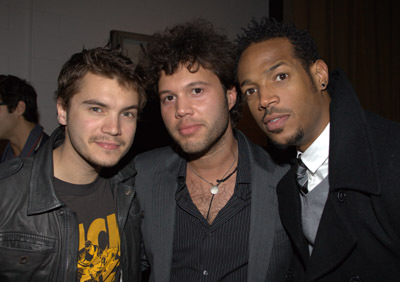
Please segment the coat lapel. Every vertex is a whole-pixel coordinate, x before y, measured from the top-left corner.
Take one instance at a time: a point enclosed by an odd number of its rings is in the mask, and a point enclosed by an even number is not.
[[[343,262],[356,245],[357,239],[356,235],[352,231],[350,226],[346,226],[345,222],[337,212],[332,202],[335,199],[328,198],[321,219],[313,251],[307,270],[306,281],[314,281],[328,273]],[[331,194],[332,196],[336,194]]]
[[[333,191],[328,198],[321,219],[316,237],[316,239],[311,258],[310,259],[307,242],[303,234],[301,222],[301,204],[299,198],[299,193],[295,181],[294,166],[278,185],[278,190],[279,210],[282,222],[295,248],[300,255],[299,258],[306,272],[306,277],[305,281],[314,281],[328,273],[343,261],[356,245],[356,237],[352,231],[350,226],[347,226],[345,220],[342,219],[343,215],[338,214],[334,206],[330,197],[334,196]]]

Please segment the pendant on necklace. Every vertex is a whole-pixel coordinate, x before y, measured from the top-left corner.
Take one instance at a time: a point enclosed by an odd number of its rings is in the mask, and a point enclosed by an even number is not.
[[[216,186],[214,186],[210,188],[210,192],[214,195],[218,193],[219,189],[218,186],[214,185]]]

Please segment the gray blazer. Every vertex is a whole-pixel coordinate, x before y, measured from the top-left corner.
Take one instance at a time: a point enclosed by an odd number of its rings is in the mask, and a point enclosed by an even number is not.
[[[288,239],[279,219],[276,193],[275,189],[278,182],[284,174],[288,171],[288,167],[277,166],[262,148],[252,143],[241,132],[235,131],[239,142],[244,142],[248,149],[251,166],[251,217],[250,221],[248,282],[262,282],[284,281],[292,251]],[[143,212],[142,231],[146,256],[151,268],[150,281],[155,282],[168,282],[170,278],[173,248],[174,225],[176,204],[175,199],[175,194],[178,187],[177,177],[179,165],[185,161],[168,146],[138,155],[134,161],[137,172],[135,183],[138,198]]]

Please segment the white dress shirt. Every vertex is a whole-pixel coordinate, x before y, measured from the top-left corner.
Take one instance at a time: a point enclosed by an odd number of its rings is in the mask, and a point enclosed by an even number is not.
[[[308,182],[307,188],[309,192],[316,187],[324,178],[328,176],[329,149],[330,123],[329,123],[320,135],[303,153],[298,151],[297,152],[297,158],[301,154],[301,159],[307,168]]]

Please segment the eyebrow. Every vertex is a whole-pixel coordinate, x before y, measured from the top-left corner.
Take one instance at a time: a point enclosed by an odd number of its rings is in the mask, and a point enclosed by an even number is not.
[[[90,99],[91,100],[87,100],[83,101],[83,104],[92,105],[96,105],[101,107],[108,108],[108,105],[96,100]],[[138,105],[130,105],[132,106],[125,107],[121,110],[123,111],[133,109],[138,109]]]
[[[195,82],[191,82],[184,86],[184,88],[190,88],[196,86],[202,86],[202,85],[206,86],[210,85],[210,83],[202,81],[193,81]],[[158,93],[158,95],[167,94],[173,93],[173,91],[166,89],[168,90],[163,90]]]
[[[263,72],[264,76],[265,75],[281,66],[281,65],[285,65],[287,63],[283,62],[279,62],[277,63],[264,71]],[[249,80],[244,80],[240,85],[240,87],[242,87],[247,84],[249,84],[252,82]]]

